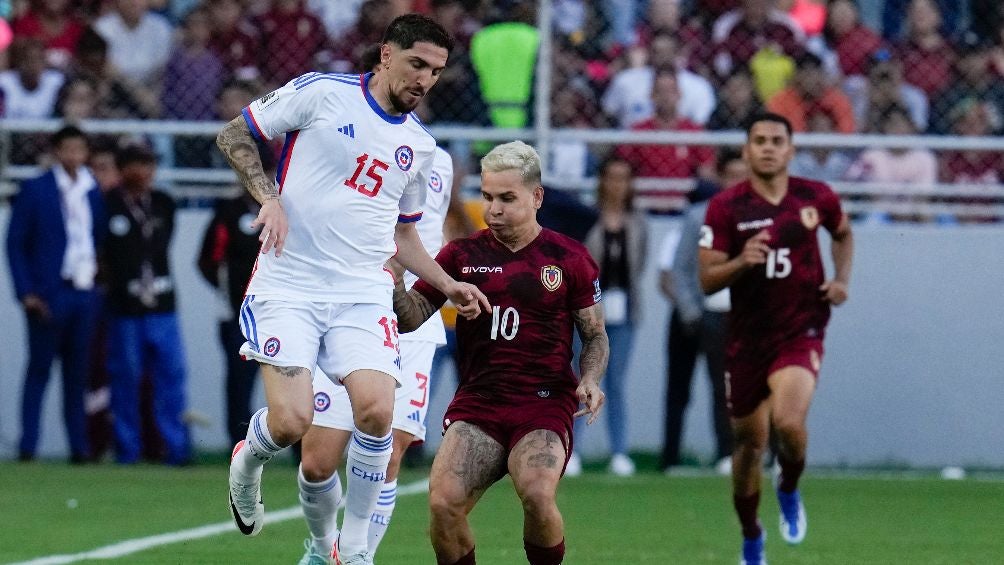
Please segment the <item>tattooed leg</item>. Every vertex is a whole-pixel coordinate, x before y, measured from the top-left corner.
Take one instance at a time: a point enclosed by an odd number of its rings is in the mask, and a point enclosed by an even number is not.
[[[281,447],[290,445],[301,439],[311,424],[313,415],[313,392],[311,371],[302,367],[280,367],[261,363],[266,399],[269,409],[267,419],[267,424],[273,440]]]
[[[531,544],[541,547],[553,547],[563,540],[563,521],[556,503],[556,491],[565,461],[565,447],[556,432],[549,430],[534,430],[518,441],[508,459],[508,469],[524,509],[524,539]]]
[[[505,473],[505,451],[502,445],[474,425],[464,422],[455,422],[449,427],[436,455],[430,475],[430,498],[431,521],[430,527],[432,542],[439,564],[452,564],[469,553],[474,547],[474,538],[467,520],[467,516],[483,493]]]

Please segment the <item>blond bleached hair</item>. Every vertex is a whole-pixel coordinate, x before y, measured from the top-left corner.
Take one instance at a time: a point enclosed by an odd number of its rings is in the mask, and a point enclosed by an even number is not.
[[[533,147],[521,141],[512,141],[495,147],[481,159],[481,167],[483,172],[490,172],[494,173],[512,170],[518,171],[524,184],[528,186],[537,186],[541,184],[541,163],[539,155]]]

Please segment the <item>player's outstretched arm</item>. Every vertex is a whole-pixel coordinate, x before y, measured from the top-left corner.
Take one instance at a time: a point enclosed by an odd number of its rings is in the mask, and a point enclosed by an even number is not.
[[[395,242],[398,248],[396,259],[401,265],[441,292],[456,305],[460,314],[468,319],[476,318],[482,310],[491,311],[491,306],[487,298],[476,286],[454,280],[425,250],[414,223],[398,223],[395,232]]]
[[[593,424],[604,402],[605,396],[600,387],[600,381],[605,373],[609,356],[609,343],[605,328],[604,315],[601,302],[576,311],[572,315],[582,343],[579,363],[581,379],[576,392],[580,402],[585,406],[575,413],[575,417],[590,414],[587,424]]]
[[[280,203],[278,187],[265,173],[259,154],[250,130],[243,117],[239,116],[224,126],[217,137],[217,144],[244,187],[262,206],[257,218],[252,224],[252,228],[263,227],[258,239],[262,242],[261,252],[266,253],[274,246],[276,256],[280,256],[288,230],[288,221]]]
[[[854,250],[853,235],[848,218],[845,214],[836,230],[831,234],[832,240],[831,251],[835,268],[834,278],[825,282],[820,288],[823,294],[823,299],[835,305],[840,305],[848,299],[848,289]]]
[[[441,305],[434,305],[422,294],[414,290],[406,291],[402,275],[395,270],[395,286],[393,294],[393,307],[398,319],[398,332],[405,333],[415,331],[438,310]]]

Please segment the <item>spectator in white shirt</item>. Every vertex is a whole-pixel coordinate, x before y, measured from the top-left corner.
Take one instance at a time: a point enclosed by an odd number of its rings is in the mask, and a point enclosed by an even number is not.
[[[651,96],[656,69],[675,68],[681,97],[678,109],[679,116],[700,125],[705,125],[715,107],[716,100],[713,88],[705,78],[682,67],[678,61],[678,40],[674,34],[658,31],[652,38],[647,54],[638,46],[629,53],[630,66],[617,73],[602,98],[602,109],[622,128],[628,128],[653,116],[654,108]]]
[[[172,28],[167,19],[149,10],[149,0],[115,0],[115,10],[97,19],[94,23],[94,28],[108,42],[110,62],[127,78],[133,81],[147,84],[158,80],[168,60],[172,43]]]

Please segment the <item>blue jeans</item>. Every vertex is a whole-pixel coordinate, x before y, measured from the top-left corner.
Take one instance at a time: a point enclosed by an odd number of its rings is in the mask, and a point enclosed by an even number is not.
[[[39,439],[42,402],[49,379],[53,360],[58,355],[61,360],[63,383],[63,415],[72,456],[85,459],[90,455],[84,399],[90,360],[91,340],[95,325],[96,301],[94,291],[81,291],[65,285],[47,299],[52,318],[44,321],[28,318],[29,360],[23,389],[21,418],[22,432],[19,448],[22,455],[34,457]]]
[[[625,390],[625,382],[627,378],[627,371],[634,339],[634,326],[629,324],[610,325],[606,327],[610,348],[610,354],[606,373],[601,383],[606,396],[606,401],[601,411],[606,413],[611,454],[627,453],[627,420]],[[580,438],[582,433],[582,424],[589,416],[577,418],[575,424],[575,435]],[[573,359],[573,368],[578,371],[577,360],[581,345],[576,333],[575,348],[576,352]]]
[[[139,394],[141,381],[145,368],[150,370],[154,391],[154,419],[166,446],[166,464],[184,464],[190,459],[189,431],[182,419],[186,407],[184,350],[175,312],[131,316],[113,316],[109,335],[108,370],[111,383],[111,406],[114,417],[114,429],[117,447],[117,463],[134,463],[140,458],[141,450],[140,402]]]

